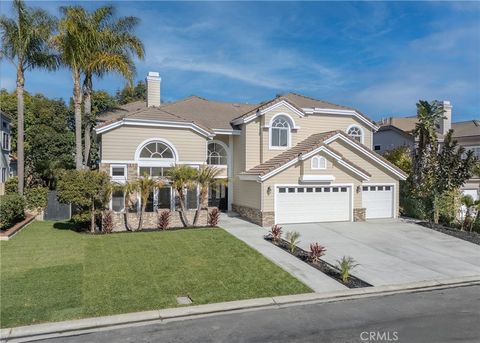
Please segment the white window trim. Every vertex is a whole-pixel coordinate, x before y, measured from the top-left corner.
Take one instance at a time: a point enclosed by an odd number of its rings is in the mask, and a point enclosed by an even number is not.
[[[125,183],[127,179],[128,174],[127,176],[128,171],[127,166],[126,164],[111,164],[110,167],[110,176],[113,182]],[[113,168],[123,168],[124,170],[124,176],[113,176]]]
[[[281,112],[276,114],[271,118],[268,126],[269,132],[268,138],[269,146],[269,150],[286,150],[292,147],[292,131],[298,129],[293,119],[289,114]],[[285,117],[286,120],[289,126],[288,130],[287,145],[286,147],[278,146],[273,146],[272,143],[272,129],[273,129],[272,125],[277,118],[278,120],[278,117]]]
[[[327,168],[327,161],[325,157],[321,156],[313,156],[311,160],[311,169],[314,170],[326,170]],[[317,165],[316,167],[314,162],[317,161],[318,159],[318,168]],[[325,162],[323,167],[321,167],[321,161]]]
[[[350,129],[354,128],[358,128],[360,130],[361,134],[361,138],[360,142],[363,144],[364,144],[365,138],[365,134],[364,130],[360,125],[356,124],[351,124],[346,130],[347,135],[350,137],[349,133],[348,133]]]
[[[110,198],[109,207],[110,210],[115,212],[116,213],[124,213],[125,211],[125,191],[122,190],[123,196],[123,203],[122,201],[123,206],[121,211],[114,211],[113,208],[113,191]]]
[[[219,140],[211,140],[207,142],[207,162],[206,160],[207,165],[221,168],[225,168],[228,166],[229,156],[230,152],[228,146],[223,142]],[[223,149],[224,149],[226,154],[227,164],[223,164],[219,165],[211,164],[208,163],[209,156],[208,145],[214,143],[221,145]]]
[[[135,153],[135,160],[138,163],[172,163],[179,161],[179,155],[174,145],[169,141],[165,139],[161,138],[150,138],[145,140],[137,146]],[[173,158],[154,159],[150,158],[141,158],[140,156],[141,152],[145,146],[149,144],[154,142],[158,142],[164,144],[171,149],[173,154]]]

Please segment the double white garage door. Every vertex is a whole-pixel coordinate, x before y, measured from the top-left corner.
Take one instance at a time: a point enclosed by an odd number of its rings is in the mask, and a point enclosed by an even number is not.
[[[276,188],[275,206],[276,222],[280,224],[318,222],[349,221],[352,219],[352,190],[351,186],[280,186]],[[362,190],[363,205],[366,209],[366,215],[367,219],[380,218],[390,218],[393,214],[393,186],[364,186]]]

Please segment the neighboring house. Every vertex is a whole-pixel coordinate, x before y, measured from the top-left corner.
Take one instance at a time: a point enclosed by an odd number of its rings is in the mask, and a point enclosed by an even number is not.
[[[392,117],[381,120],[379,124],[379,130],[374,133],[374,150],[383,155],[385,152],[401,146],[408,146],[411,150],[414,146],[415,140],[412,133],[418,120],[415,115],[410,117]],[[459,145],[463,146],[468,150],[472,150],[479,159],[480,157],[480,120],[474,120],[452,123],[452,107],[449,101],[444,101],[445,118],[441,120],[437,131],[440,143],[442,142],[445,134],[451,129],[454,129],[453,137],[458,141]],[[463,193],[471,195],[475,200],[480,199],[480,176],[476,175],[462,187]]]
[[[259,105],[216,102],[194,96],[172,103],[164,104],[160,102],[160,78],[158,73],[150,72],[147,78],[147,101],[131,103],[101,116],[96,132],[100,145],[100,169],[106,171],[118,182],[133,179],[145,173],[159,177],[166,175],[167,169],[179,164],[197,167],[206,164],[222,169],[220,177],[228,179],[228,185],[210,189],[208,204],[237,212],[253,222],[263,226],[286,223],[363,220],[373,218],[392,218],[398,215],[398,184],[407,177],[402,171],[371,150],[376,125],[358,110],[292,93],[277,97]],[[153,192],[147,204],[148,211],[164,208],[175,209],[176,201],[171,187],[164,187]],[[115,192],[110,205],[115,212],[124,211],[124,200],[122,192]],[[194,208],[197,204],[197,192],[188,190],[186,194],[187,207]]]
[[[0,171],[0,194],[3,194],[4,189],[4,185],[7,180],[11,174],[11,160],[10,156],[11,148],[11,119],[9,115],[4,112],[0,111],[0,136],[1,140]]]

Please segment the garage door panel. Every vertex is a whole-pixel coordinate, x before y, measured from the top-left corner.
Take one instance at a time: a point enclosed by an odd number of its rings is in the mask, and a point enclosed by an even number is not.
[[[290,223],[322,222],[335,221],[346,221],[350,220],[351,210],[351,191],[350,187],[324,187],[320,186],[304,187],[294,186],[296,187],[280,187],[277,189],[276,204],[276,215],[277,223],[285,224]]]
[[[371,219],[392,218],[393,216],[394,199],[393,194],[393,186],[389,185],[377,185],[373,186],[372,185],[368,186],[362,186],[362,205],[366,210],[366,219]]]

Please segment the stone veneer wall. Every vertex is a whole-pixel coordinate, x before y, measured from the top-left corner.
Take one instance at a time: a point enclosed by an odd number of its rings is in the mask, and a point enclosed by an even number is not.
[[[143,216],[143,229],[157,229],[158,216],[157,212],[145,212]],[[127,231],[125,223],[125,213],[112,212],[114,232]],[[169,228],[183,227],[179,211],[171,211],[171,215]],[[135,213],[127,213],[129,226],[133,229],[136,229],[138,225],[139,214]],[[208,209],[203,209],[205,210],[201,210],[199,218],[196,226],[207,226],[208,214]],[[193,219],[195,214],[195,210],[187,210],[187,217],[191,224],[193,223]]]
[[[232,204],[232,210],[237,213],[241,216],[257,225],[264,227],[268,227],[274,225],[274,212],[263,212],[259,210],[250,207]]]
[[[354,208],[353,213],[353,218],[354,222],[362,222],[366,220],[366,209],[364,208]]]

